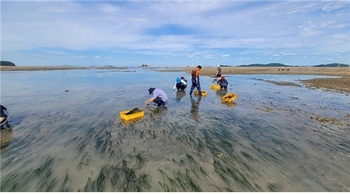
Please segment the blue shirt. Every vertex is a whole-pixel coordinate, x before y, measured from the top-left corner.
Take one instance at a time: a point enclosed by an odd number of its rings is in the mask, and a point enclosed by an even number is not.
[[[163,90],[156,88],[155,88],[153,92],[153,97],[156,98],[158,97],[162,99],[164,101],[162,102],[167,102],[168,98],[166,94]]]

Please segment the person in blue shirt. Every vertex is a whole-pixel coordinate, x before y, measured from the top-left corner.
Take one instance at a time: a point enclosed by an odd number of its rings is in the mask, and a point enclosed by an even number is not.
[[[176,87],[178,91],[181,90],[185,90],[185,89],[187,86],[187,80],[183,77],[179,78],[177,78],[173,88],[174,91]]]
[[[148,89],[150,95],[152,94],[153,96],[149,99],[144,102],[148,105],[152,102],[154,102],[158,107],[161,106],[165,106],[167,102],[168,98],[166,93],[162,90],[158,88],[151,88],[153,87],[149,88],[149,91]]]

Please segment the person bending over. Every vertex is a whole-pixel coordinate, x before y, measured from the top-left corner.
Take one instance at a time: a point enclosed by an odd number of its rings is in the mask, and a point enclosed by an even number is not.
[[[187,80],[183,77],[180,78],[182,79],[178,78],[177,78],[173,88],[174,91],[175,89],[175,87],[178,91],[181,90],[185,90],[185,89],[187,86]]]
[[[152,102],[153,102],[159,106],[165,106],[167,102],[168,98],[166,94],[163,90],[156,88],[149,88],[149,90],[148,90],[150,95],[152,94],[153,96],[149,99],[144,102],[148,105]]]
[[[217,83],[218,84],[220,85],[221,89],[227,89],[228,83],[228,81],[224,78],[226,77],[222,76],[221,79],[218,80]]]
[[[7,108],[2,105],[0,105],[0,128],[2,129],[6,128],[6,124],[8,123],[8,118],[9,114],[7,110]]]

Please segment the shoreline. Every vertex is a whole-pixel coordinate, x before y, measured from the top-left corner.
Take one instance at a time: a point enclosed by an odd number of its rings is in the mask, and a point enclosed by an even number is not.
[[[225,76],[229,75],[250,74],[265,74],[288,75],[313,75],[334,76],[338,76],[340,77],[322,78],[317,78],[306,80],[300,80],[305,86],[311,89],[324,89],[328,91],[344,93],[349,96],[350,92],[350,67],[222,67],[222,75]],[[97,67],[75,66],[0,66],[0,71],[39,71],[62,70],[96,69],[129,69],[129,67],[121,67],[109,66]],[[140,68],[152,70],[162,72],[184,72],[190,74],[194,67],[165,67],[161,68],[151,67],[138,67]],[[217,67],[205,67],[205,66],[201,69],[200,74],[202,76],[207,76],[215,78],[215,75]]]
[[[0,66],[0,71],[41,71],[60,70],[70,70],[89,69],[129,69],[126,67],[120,67],[108,66],[98,67],[80,66]]]

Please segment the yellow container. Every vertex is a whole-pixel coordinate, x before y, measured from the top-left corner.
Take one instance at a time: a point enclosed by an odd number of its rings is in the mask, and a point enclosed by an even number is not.
[[[211,89],[218,90],[222,89],[221,88],[220,85],[214,84],[212,84],[211,87]]]
[[[201,91],[203,97],[207,96],[207,92],[205,91]],[[197,89],[194,93],[195,95],[199,95],[199,93]]]
[[[142,117],[140,117],[133,119],[128,120],[122,119],[121,118],[122,123],[127,125],[132,124],[137,121],[139,121],[143,119],[143,115]]]
[[[234,101],[238,96],[238,95],[233,93],[229,93],[225,95],[222,97],[222,102],[226,103],[230,103]]]
[[[125,111],[121,111],[120,114],[120,118],[126,121],[128,121],[134,119],[140,118],[144,116],[144,110],[139,110],[141,111],[132,114],[128,114],[127,116],[126,112],[127,113],[131,110],[123,110]]]

